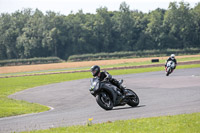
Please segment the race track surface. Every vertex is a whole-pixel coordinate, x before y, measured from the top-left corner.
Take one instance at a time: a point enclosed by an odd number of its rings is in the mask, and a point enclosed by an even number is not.
[[[138,95],[140,99],[140,103],[138,107],[133,108],[127,105],[125,106],[116,107],[110,111],[106,111],[99,107],[95,100],[95,98],[89,93],[90,79],[85,79],[73,81],[59,83],[46,85],[25,90],[17,93],[10,96],[9,97],[16,99],[25,100],[30,102],[39,103],[48,106],[52,107],[53,109],[49,111],[36,114],[32,114],[10,117],[4,118],[0,118],[0,133],[13,132],[13,131],[18,132],[22,131],[40,129],[44,129],[61,126],[80,125],[86,124],[88,118],[93,118],[93,122],[96,123],[119,120],[147,117],[167,115],[171,115],[187,113],[200,112],[200,68],[195,68],[193,69],[187,69],[175,70],[170,76],[166,77],[164,71],[144,73],[140,74],[133,74],[114,76],[112,77],[119,79],[124,79],[124,84],[129,88],[135,91]]]

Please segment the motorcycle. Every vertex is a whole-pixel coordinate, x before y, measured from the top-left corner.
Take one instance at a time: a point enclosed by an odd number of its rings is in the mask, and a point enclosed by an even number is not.
[[[124,95],[123,97],[122,93],[119,88],[113,85],[107,80],[100,81],[98,77],[94,77],[96,78],[91,79],[91,83],[90,88],[89,90],[91,94],[95,97],[96,97],[96,101],[100,107],[101,107],[106,110],[112,110],[113,108],[114,107],[119,106],[123,106],[127,104],[133,107],[137,106],[139,103],[139,98],[135,92],[130,89],[125,89],[126,93],[125,97]],[[120,80],[121,84],[122,84],[123,80]]]
[[[166,67],[166,76],[169,76],[169,73],[170,75],[173,71],[175,67],[175,63],[172,61],[168,61]]]

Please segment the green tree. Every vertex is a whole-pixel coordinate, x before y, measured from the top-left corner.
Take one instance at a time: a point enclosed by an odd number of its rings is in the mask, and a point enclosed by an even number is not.
[[[85,32],[86,28],[84,28],[84,23],[85,25],[86,21],[85,15],[84,15],[82,10],[79,11],[79,12],[74,15],[75,14],[72,14],[69,16],[70,20],[71,30],[68,32],[70,32],[70,36],[69,36],[71,40],[71,51],[76,54],[80,54],[84,53],[84,51],[86,43],[84,36]]]
[[[22,29],[27,19],[21,14],[24,12],[21,12],[17,11],[11,15],[7,14],[1,14],[0,21],[0,32],[1,36],[0,41],[0,59],[7,59],[18,58],[20,57],[18,53],[19,52],[17,48],[16,47],[16,41],[17,37],[21,35],[22,33]]]
[[[192,47],[200,47],[200,1],[194,8],[191,12],[192,16],[193,16],[193,20],[194,24],[192,28],[193,31],[190,33],[192,35],[190,36],[192,39]]]
[[[146,33],[147,34],[151,37],[154,43],[154,44],[151,43],[152,50],[153,49],[162,49],[163,47],[164,46],[160,43],[162,43],[163,33],[163,22],[165,10],[159,9],[157,9],[153,11],[149,14],[149,23],[147,24]]]
[[[165,15],[164,20],[164,28],[165,32],[168,36],[166,39],[167,44],[168,48],[184,48],[189,47],[190,43],[190,37],[191,37],[190,33],[192,32],[191,29],[191,28],[193,24],[192,16],[190,13],[189,3],[180,2],[179,5],[175,2],[171,2],[169,5],[169,8]]]
[[[17,38],[17,45],[18,49],[21,49],[21,54],[20,52],[22,58],[42,57],[43,57],[45,53],[42,48],[43,30],[43,16],[44,16],[42,12],[37,9],[36,10],[34,13],[27,22],[22,30],[23,32],[23,34]]]
[[[57,56],[63,59],[67,59],[68,56],[75,54],[95,53],[100,52],[131,51],[154,49],[179,48],[200,47],[200,5],[199,3],[192,9],[188,3],[180,2],[181,3],[171,2],[167,10],[161,9],[157,9],[148,13],[143,13],[136,10],[132,11],[126,3],[122,2],[119,7],[119,11],[108,11],[108,7],[101,7],[97,9],[95,14],[89,14],[91,13],[84,14],[82,10],[75,14],[72,13],[66,16],[55,12],[49,11],[44,14],[39,10],[32,11],[31,9],[25,9],[11,14],[3,13],[0,16],[0,59],[26,58],[35,57]]]
[[[121,46],[121,50],[125,51],[129,51],[133,50],[133,48],[135,44],[137,41],[137,34],[138,34],[135,29],[134,25],[134,21],[130,10],[128,5],[124,2],[120,4],[120,8],[119,11],[120,9],[119,15],[117,19],[118,19],[118,27],[117,29],[120,34],[120,40]]]
[[[42,46],[47,50],[46,55],[47,56],[54,56],[63,57],[63,48],[66,40],[63,34],[64,34],[65,30],[64,21],[64,16],[62,16],[59,14],[57,14],[54,12],[48,11],[44,17],[43,22],[44,31],[43,29],[43,37],[44,35],[42,42]]]
[[[112,39],[111,35],[112,25],[111,18],[107,8],[106,7],[102,8],[103,7],[99,8],[95,11],[97,12],[95,21],[93,25],[93,30],[94,36],[96,39],[96,48],[98,51],[99,52],[109,52],[113,49],[111,48],[112,43]]]

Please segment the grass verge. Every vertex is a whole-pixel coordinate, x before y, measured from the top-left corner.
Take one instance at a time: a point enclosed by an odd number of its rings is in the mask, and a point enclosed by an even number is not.
[[[47,75],[31,76],[22,77],[4,78],[0,78],[0,117],[4,117],[16,115],[41,112],[48,110],[50,108],[33,103],[29,103],[25,101],[21,101],[13,100],[6,97],[9,95],[25,89],[34,87],[48,84],[52,83],[56,83],[66,81],[82,79],[87,78],[91,78],[91,73],[89,72],[81,72],[83,73],[78,73],[58,74]],[[132,69],[116,70],[112,70],[108,72],[113,75],[118,75],[136,73],[151,72],[156,71],[160,71],[164,70],[164,67],[153,67],[151,68],[146,68]],[[177,69],[191,68],[200,67],[200,64],[195,64],[193,65],[187,65],[177,66]]]
[[[77,126],[65,127],[55,128],[44,130],[39,130],[27,132],[22,132],[25,133],[134,133],[184,133],[199,133],[200,129],[200,113],[194,113],[190,114],[184,114],[172,116],[165,116],[148,118],[144,118],[127,120],[123,120],[98,124],[93,124],[82,126]]]
[[[11,73],[3,73],[1,74],[0,72],[0,77],[11,76],[27,75],[34,74],[43,74],[58,72],[56,73],[61,72],[65,72],[76,71],[85,70],[89,70],[91,66],[86,66],[84,67],[67,68],[57,69],[42,70],[36,71],[21,72]],[[142,58],[139,62],[137,61],[120,63],[111,65],[105,65],[101,66],[101,68],[106,69],[106,68],[119,67],[123,67],[136,66],[145,65],[160,64],[164,64],[166,60],[166,58],[165,60],[163,56],[163,59],[160,59],[159,62],[153,63],[152,63],[150,58],[148,61],[142,61]],[[181,57],[181,56],[177,59],[179,64],[181,62],[194,61],[200,61],[200,57]]]
[[[160,59],[159,62],[153,63],[152,64],[151,60],[147,61],[135,62],[124,63],[112,65],[107,65],[102,67],[102,68],[117,67],[123,67],[134,66],[145,65],[160,64],[164,64],[166,61],[166,59]],[[200,57],[184,57],[186,58],[181,58],[177,59],[179,64],[180,61],[181,62],[192,61],[196,61],[200,60]]]

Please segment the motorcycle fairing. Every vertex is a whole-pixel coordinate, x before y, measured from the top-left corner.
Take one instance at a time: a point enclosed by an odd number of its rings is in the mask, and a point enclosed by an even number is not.
[[[101,83],[100,86],[101,89],[99,90],[103,90],[102,89],[108,93],[112,98],[113,102],[114,105],[119,104],[115,101],[117,101],[117,94],[116,90],[117,92],[117,87],[109,83]]]

